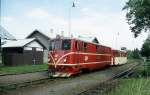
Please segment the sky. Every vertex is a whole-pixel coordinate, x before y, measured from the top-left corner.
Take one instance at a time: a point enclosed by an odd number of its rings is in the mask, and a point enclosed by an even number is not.
[[[122,11],[122,9],[125,4],[126,0],[1,0],[0,20],[0,24],[14,36],[18,39],[23,39],[32,32],[36,29],[50,36],[50,32],[53,28],[53,33],[58,34],[60,34],[62,30],[63,31],[65,36],[68,36],[69,26],[69,21],[71,22],[70,27],[71,25],[71,33],[74,37],[78,37],[80,35],[86,37],[93,36],[97,37],[100,43],[104,45],[109,46],[115,49],[120,49],[120,47],[127,47],[127,49],[129,49],[133,50],[134,48],[138,48],[140,49],[142,45],[148,34],[144,33],[137,38],[135,39],[132,34],[130,30],[125,17],[126,11]],[[71,7],[73,2],[75,2],[75,7]]]

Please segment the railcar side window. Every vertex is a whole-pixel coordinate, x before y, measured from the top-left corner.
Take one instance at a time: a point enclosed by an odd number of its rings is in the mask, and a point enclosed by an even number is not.
[[[62,49],[65,50],[70,50],[71,46],[71,41],[69,40],[63,40],[62,45]]]
[[[87,49],[87,43],[84,43],[84,51],[88,50]]]
[[[100,53],[99,52],[99,46],[96,45],[96,52]]]
[[[80,51],[80,42],[77,42],[77,50]]]

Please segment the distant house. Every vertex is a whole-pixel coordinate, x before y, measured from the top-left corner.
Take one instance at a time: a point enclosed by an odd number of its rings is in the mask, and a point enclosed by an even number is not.
[[[12,40],[16,40],[14,36],[9,33],[5,28],[0,25],[0,65],[2,63],[2,59],[1,56],[2,58],[1,49],[1,45],[4,45],[7,41]]]
[[[0,25],[0,32],[1,44],[0,42],[1,45],[5,44],[8,40],[16,40],[16,38],[8,32],[5,28]]]
[[[35,38],[39,40],[46,48],[47,49],[49,49],[49,43],[50,37],[49,37],[43,33],[37,30],[34,31],[26,37],[27,39],[30,38]]]
[[[15,40],[16,40],[16,38],[8,32],[5,28],[0,25],[0,38],[2,39]]]
[[[44,51],[44,58],[43,56],[44,60],[45,64],[48,60],[48,54],[51,37],[52,38],[56,37],[55,36],[53,33],[49,32],[50,33],[45,32],[41,32],[38,30],[36,30],[34,31],[27,36],[26,38],[28,39],[29,38],[33,38],[38,39],[38,41],[42,43],[46,48]]]
[[[4,65],[10,66],[23,65],[29,64],[27,65],[36,64],[43,64],[43,51],[45,47],[44,45],[37,40],[35,39],[23,39],[25,40],[10,41],[9,40],[6,44],[2,45],[3,51],[2,50],[3,54],[3,57],[2,57]]]

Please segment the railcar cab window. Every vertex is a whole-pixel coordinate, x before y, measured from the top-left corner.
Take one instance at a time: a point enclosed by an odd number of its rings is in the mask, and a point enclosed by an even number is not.
[[[49,51],[50,50],[60,50],[61,48],[61,40],[57,39],[56,40],[52,40],[50,43]]]
[[[71,46],[71,40],[63,40],[62,43],[62,50],[70,50]]]
[[[54,49],[54,41],[50,41],[49,51],[50,49],[50,51]]]
[[[52,40],[50,43],[49,51],[50,49],[50,51],[53,50],[70,50],[71,46],[71,40],[66,40],[54,39],[56,40]]]

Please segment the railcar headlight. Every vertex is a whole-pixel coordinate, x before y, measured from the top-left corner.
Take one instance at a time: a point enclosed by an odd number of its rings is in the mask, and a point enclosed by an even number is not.
[[[67,59],[65,57],[64,62],[67,62]]]

